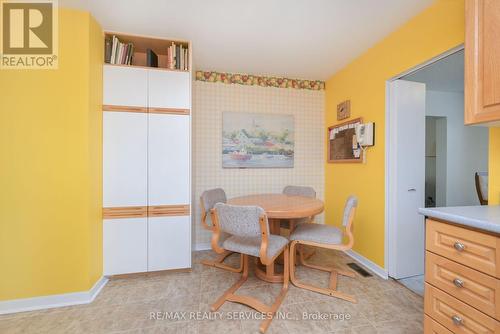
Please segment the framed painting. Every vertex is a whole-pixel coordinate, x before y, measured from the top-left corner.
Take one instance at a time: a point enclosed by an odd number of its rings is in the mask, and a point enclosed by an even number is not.
[[[223,112],[222,151],[222,164],[223,168],[293,168],[294,164],[294,119],[292,115],[256,113],[228,112]]]

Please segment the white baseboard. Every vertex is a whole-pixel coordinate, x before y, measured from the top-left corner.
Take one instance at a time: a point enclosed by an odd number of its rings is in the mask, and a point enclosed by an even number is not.
[[[19,299],[14,300],[0,301],[0,314],[5,314],[29,311],[75,305],[91,303],[97,296],[108,281],[107,277],[101,277],[90,290],[86,291],[38,297]]]
[[[345,251],[346,254],[358,262],[378,276],[384,279],[388,279],[388,274],[387,270],[381,267],[375,263],[351,249],[352,250],[349,250]]]
[[[193,250],[194,251],[201,251],[210,250],[211,248],[211,243],[198,243],[194,245]]]

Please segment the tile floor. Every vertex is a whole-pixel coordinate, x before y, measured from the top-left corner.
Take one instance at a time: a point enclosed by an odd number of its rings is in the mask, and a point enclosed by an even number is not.
[[[259,320],[245,318],[259,315],[245,306],[228,302],[221,307],[222,319],[208,319],[190,320],[191,315],[206,318],[209,307],[230,285],[238,279],[239,275],[199,264],[201,259],[213,257],[213,252],[194,252],[192,271],[165,273],[154,275],[110,280],[92,304],[7,315],[0,315],[0,334],[21,333],[125,333],[129,334],[148,333],[258,333]],[[374,276],[367,278],[339,278],[339,289],[358,297],[358,303],[354,304],[330,297],[299,289],[292,285],[280,310],[288,319],[274,319],[267,333],[399,333],[403,334],[422,333],[423,313],[423,298],[393,280],[384,280]],[[280,285],[265,283],[252,276],[237,293],[250,294],[268,303],[279,293]],[[340,252],[318,251],[311,259],[312,263],[320,263],[342,267],[353,260]],[[296,275],[302,280],[327,286],[329,274],[299,267]],[[186,312],[186,320],[178,313],[177,319],[161,318],[166,312]],[[301,319],[304,311],[314,318],[321,315],[329,319]],[[233,255],[228,262],[237,262],[239,258]],[[155,312],[160,312],[158,319],[150,319]]]
[[[422,296],[424,295],[424,290],[425,280],[424,275],[417,275],[419,276],[415,276],[402,279],[399,279],[398,282],[402,284],[409,289]]]

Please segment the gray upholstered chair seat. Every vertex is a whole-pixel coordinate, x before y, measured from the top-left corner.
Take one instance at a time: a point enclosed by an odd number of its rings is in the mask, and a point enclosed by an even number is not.
[[[228,238],[232,236],[228,233],[221,231],[219,237],[218,243],[219,247],[223,247],[223,245],[224,241],[228,239]]]
[[[327,225],[311,223],[305,223],[297,226],[293,233],[289,237],[290,240],[298,240],[307,241],[325,244],[341,244],[342,242],[343,232],[339,229],[335,227]]]
[[[257,257],[259,257],[259,254],[262,240],[261,236],[255,237],[231,236],[223,242],[223,248],[227,250]],[[288,240],[282,236],[274,235],[269,235],[268,239],[267,256],[269,258],[273,258],[281,252],[284,247],[288,244]]]

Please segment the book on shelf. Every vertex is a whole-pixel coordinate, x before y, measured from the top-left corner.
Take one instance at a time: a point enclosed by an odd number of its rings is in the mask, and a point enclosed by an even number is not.
[[[106,63],[110,63],[111,57],[112,46],[112,42],[110,38],[106,38],[105,41],[105,61]]]
[[[188,49],[187,47],[181,44],[176,45],[173,41],[172,44],[168,47],[167,52],[167,68],[171,69],[184,70],[189,70],[188,65],[189,64]]]
[[[147,66],[152,67],[158,67],[158,57],[156,53],[152,50],[148,48],[146,51],[146,58]]]
[[[123,43],[114,35],[110,38],[105,38],[105,62],[112,64],[131,65],[133,58],[134,47],[132,43]]]
[[[166,44],[166,49],[156,49],[157,54],[151,49],[145,49],[145,59],[143,59],[144,54],[144,50],[141,49],[136,64],[145,65],[151,67],[161,67],[174,70],[189,71],[189,48],[187,43],[171,42],[167,42],[171,44]],[[108,34],[105,38],[104,58],[105,62],[110,64],[131,65],[134,63],[134,44],[132,43],[123,42],[115,35]]]

